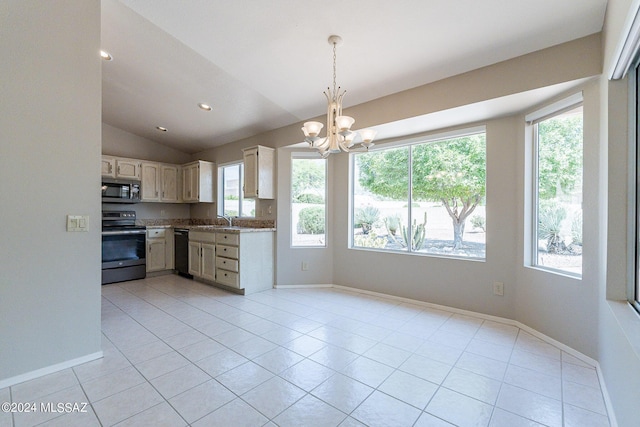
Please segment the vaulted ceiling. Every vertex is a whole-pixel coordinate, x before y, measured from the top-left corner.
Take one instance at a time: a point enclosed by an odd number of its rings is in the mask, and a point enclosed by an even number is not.
[[[337,50],[337,83],[347,90],[345,108],[601,31],[607,0],[397,0],[237,0],[102,0],[102,48],[113,56],[113,61],[103,61],[103,122],[187,153],[193,153],[324,114],[327,105],[321,92],[332,83],[332,47],[326,40],[332,34],[339,34],[345,41]],[[198,109],[198,103],[206,103],[214,107],[209,112]],[[157,131],[156,126],[168,128],[167,132]]]

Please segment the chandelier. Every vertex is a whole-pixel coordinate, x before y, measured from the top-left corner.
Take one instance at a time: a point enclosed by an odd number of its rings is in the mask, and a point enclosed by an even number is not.
[[[322,123],[313,121],[305,122],[302,128],[306,141],[310,147],[317,149],[324,159],[333,153],[348,152],[356,144],[360,144],[368,150],[373,144],[373,140],[377,132],[372,129],[364,129],[359,131],[352,131],[351,127],[356,120],[349,116],[342,115],[342,102],[346,91],[336,86],[336,46],[342,43],[342,38],[334,34],[328,38],[328,43],[333,45],[333,91],[328,87],[324,94],[326,96],[328,105],[327,112],[327,134],[325,138],[318,137],[324,125]],[[360,140],[355,141],[359,134]]]

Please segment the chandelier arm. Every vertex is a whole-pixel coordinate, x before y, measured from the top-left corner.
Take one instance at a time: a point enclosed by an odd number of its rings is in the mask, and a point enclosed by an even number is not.
[[[329,145],[329,138],[328,136],[324,138],[323,137],[322,141],[314,145],[314,148],[321,149],[326,149]]]

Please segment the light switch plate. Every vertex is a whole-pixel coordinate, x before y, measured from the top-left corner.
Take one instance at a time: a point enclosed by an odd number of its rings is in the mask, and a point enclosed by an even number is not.
[[[67,215],[67,232],[89,232],[89,215]]]

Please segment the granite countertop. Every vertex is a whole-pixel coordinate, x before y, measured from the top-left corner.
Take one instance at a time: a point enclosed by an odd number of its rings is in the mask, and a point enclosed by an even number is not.
[[[238,233],[253,232],[275,232],[277,228],[271,227],[264,227],[260,228],[235,226],[213,225],[146,225],[146,229],[162,229],[177,228],[207,232],[222,232],[240,234]]]
[[[177,228],[209,232],[245,233],[246,232],[276,232],[275,220],[252,219],[240,218],[233,218],[234,225],[230,226],[222,219],[211,220],[203,219],[146,219],[136,220],[136,225],[146,226],[149,229],[164,229]]]

